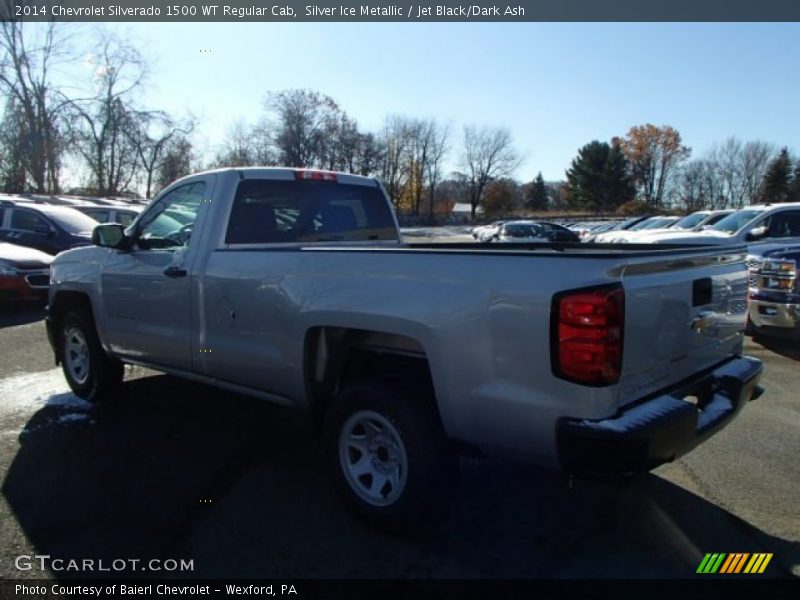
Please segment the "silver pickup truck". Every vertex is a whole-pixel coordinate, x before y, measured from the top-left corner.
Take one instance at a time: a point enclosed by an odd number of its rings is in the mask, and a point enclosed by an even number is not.
[[[386,194],[377,180],[340,173],[274,168],[213,170],[184,178],[165,189],[127,229],[110,223],[95,228],[92,246],[63,252],[52,263],[47,328],[55,356],[75,394],[92,401],[113,399],[128,362],[308,411],[323,433],[326,460],[346,502],[360,514],[384,522],[402,522],[440,504],[452,486],[459,453],[482,453],[523,459],[578,474],[618,477],[640,474],[684,454],[726,425],[759,392],[760,361],[741,355],[746,314],[747,276],[744,247],[653,246],[558,243],[529,245],[405,244]]]

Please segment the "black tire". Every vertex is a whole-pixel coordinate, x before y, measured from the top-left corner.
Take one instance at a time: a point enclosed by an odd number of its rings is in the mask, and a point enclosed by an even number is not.
[[[412,529],[437,517],[452,498],[458,472],[458,458],[447,439],[431,401],[424,392],[404,388],[395,383],[377,380],[348,385],[333,401],[325,421],[325,460],[336,487],[345,503],[356,515],[373,525],[392,530]],[[364,498],[367,485],[372,483],[372,475],[366,474],[357,479],[348,474],[347,463],[354,464],[359,458],[359,451],[352,448],[340,452],[340,439],[348,432],[354,432],[352,419],[369,418],[373,413],[389,425],[375,435],[397,436],[402,444],[406,465],[404,483],[393,490],[391,480],[383,487],[384,505]],[[389,443],[382,458],[380,446],[371,456],[383,465],[390,464],[396,447]],[[385,457],[390,463],[381,462]]]
[[[58,328],[62,370],[71,389],[77,396],[93,403],[110,400],[119,389],[124,373],[124,367],[122,363],[106,354],[99,341],[92,316],[86,311],[76,310],[67,313],[61,321]],[[86,352],[86,368],[77,368],[75,358],[79,353],[75,351],[76,344],[80,344],[81,335],[85,342]]]
[[[744,330],[744,335],[752,337],[755,337],[757,333],[756,330],[757,329],[750,318],[748,313],[746,317],[746,322]]]

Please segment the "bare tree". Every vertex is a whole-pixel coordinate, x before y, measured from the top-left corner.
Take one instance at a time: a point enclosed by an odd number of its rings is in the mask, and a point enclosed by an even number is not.
[[[380,175],[391,201],[397,210],[400,206],[401,199],[408,183],[408,172],[406,159],[411,141],[411,125],[407,118],[395,114],[386,118],[380,137],[380,143],[383,149]]]
[[[429,221],[433,221],[434,215],[434,207],[443,163],[449,149],[450,124],[439,125],[435,121],[431,123],[430,138],[430,150],[426,166],[425,181],[428,191],[428,211]]]
[[[650,124],[632,127],[621,142],[621,146],[630,166],[632,178],[638,189],[639,198],[654,206],[661,206],[668,198],[673,177],[678,172],[680,165],[690,156],[690,148],[683,145],[679,132],[671,126],[656,127]]]
[[[464,126],[464,149],[462,162],[465,169],[470,189],[471,217],[475,218],[476,211],[481,202],[487,184],[494,179],[509,176],[518,168],[521,162],[521,157],[513,147],[511,135],[507,129],[497,128],[477,128],[473,126]]]
[[[447,149],[446,145],[448,133],[448,126],[440,126],[435,119],[411,119],[406,120],[408,139],[405,169],[412,213],[419,217],[424,193],[427,192],[429,203],[429,218],[432,218],[432,207],[436,184],[440,175],[441,162]]]
[[[377,174],[384,159],[383,149],[380,144],[378,138],[372,133],[360,133],[358,137],[358,145],[352,172],[364,176],[372,176]]]
[[[218,152],[213,162],[214,167],[238,167],[275,164],[275,157],[271,137],[265,124],[253,126],[249,125],[243,120],[237,120],[230,125],[225,135],[225,142]]]
[[[194,128],[193,120],[189,120],[181,124],[177,124],[165,113],[158,111],[156,112],[139,113],[139,125],[132,130],[133,140],[145,177],[145,198],[150,198],[153,190],[154,177],[161,168],[171,141],[180,136],[188,136]]]
[[[27,192],[27,173],[25,163],[25,137],[23,133],[25,125],[23,112],[17,109],[15,101],[13,97],[8,100],[4,117],[0,129],[0,151],[2,155],[0,159],[1,166],[0,171],[0,184],[4,191],[18,193]]]
[[[432,144],[432,133],[435,126],[434,121],[418,120],[410,120],[409,125],[409,142],[406,169],[408,176],[408,182],[410,186],[412,214],[419,216],[423,192],[425,176]]]
[[[762,141],[756,140],[745,143],[742,149],[740,159],[742,183],[742,195],[743,203],[748,204],[756,203],[761,195],[763,182],[771,161],[777,155],[777,150],[771,145]]]
[[[95,70],[95,95],[90,98],[71,101],[69,106],[72,113],[70,131],[75,150],[83,159],[88,169],[92,187],[97,194],[116,195],[127,190],[141,162],[136,140],[142,138],[141,129],[145,113],[134,108],[132,97],[143,81],[146,73],[146,63],[136,49],[116,38],[111,37],[101,40],[99,55],[93,59]]]
[[[336,147],[331,135],[341,123],[342,111],[332,98],[314,91],[293,89],[269,94],[265,100],[265,108],[276,116],[273,127],[275,132],[274,141],[281,163],[291,167],[304,167],[319,166],[336,163],[337,159],[334,154]]]
[[[720,208],[723,203],[721,199],[722,195],[723,183],[720,178],[720,171],[714,161],[705,158],[694,160],[685,165],[682,174],[678,193],[680,202],[686,210],[691,212],[695,210]]]
[[[165,146],[162,159],[158,167],[157,176],[157,184],[160,189],[174,181],[190,173],[192,169],[192,165],[194,158],[192,145],[188,138],[183,134],[178,134],[170,139]]]
[[[359,146],[361,141],[357,123],[342,110],[336,110],[329,113],[325,118],[323,133],[319,140],[319,155],[317,161],[318,166],[331,170],[347,171],[354,174],[359,153]]]
[[[703,158],[688,164],[684,172],[681,191],[681,201],[689,207],[700,206],[713,209],[736,208],[758,201],[762,183],[770,161],[776,152],[770,145],[760,141],[754,141],[743,143],[734,137],[730,137],[709,150]]]
[[[64,146],[59,127],[60,118],[65,104],[61,95],[52,88],[50,82],[50,73],[55,63],[66,57],[66,39],[59,36],[56,24],[51,22],[46,25],[40,37],[36,38],[28,34],[22,21],[5,21],[0,24],[0,87],[7,99],[7,110],[11,110],[16,121],[17,140],[13,142],[17,159],[32,182],[35,192],[59,192],[59,173]]]

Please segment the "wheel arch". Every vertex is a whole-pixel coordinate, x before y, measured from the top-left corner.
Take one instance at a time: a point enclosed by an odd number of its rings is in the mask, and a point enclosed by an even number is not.
[[[48,309],[49,315],[54,325],[53,332],[55,344],[54,352],[55,352],[56,363],[60,364],[62,360],[61,351],[61,329],[60,324],[63,320],[66,314],[74,310],[80,310],[84,312],[95,322],[91,300],[88,294],[84,292],[65,290],[60,290],[55,293]]]
[[[369,378],[394,381],[403,386],[426,390],[430,392],[422,395],[423,400],[431,403],[441,423],[436,397],[436,392],[430,364],[430,358],[423,344],[414,337],[396,333],[376,330],[334,326],[313,326],[306,332],[304,344],[303,375],[308,408],[317,423],[321,424],[332,399],[346,383]]]

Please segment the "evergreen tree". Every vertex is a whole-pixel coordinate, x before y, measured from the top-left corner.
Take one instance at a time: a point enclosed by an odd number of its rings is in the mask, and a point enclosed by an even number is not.
[[[605,212],[613,210],[633,198],[633,188],[628,172],[628,163],[616,138],[611,145],[605,142],[593,141],[581,148],[567,173],[570,204],[575,207]]]
[[[532,210],[544,210],[548,208],[549,199],[547,189],[541,173],[540,171],[529,187],[526,196],[526,203],[528,208]]]
[[[791,177],[791,160],[788,150],[785,146],[774,160],[770,164],[764,177],[760,197],[761,201],[769,203],[782,202],[789,200]]]

